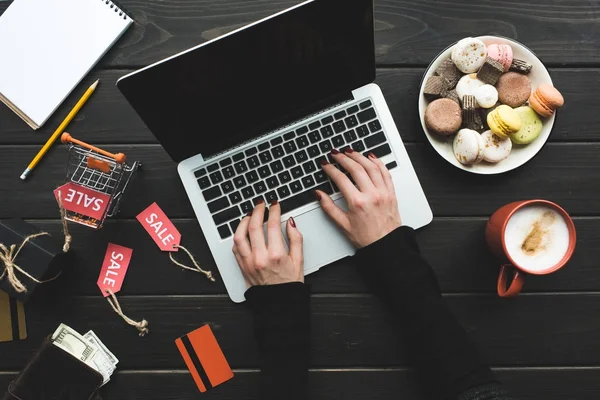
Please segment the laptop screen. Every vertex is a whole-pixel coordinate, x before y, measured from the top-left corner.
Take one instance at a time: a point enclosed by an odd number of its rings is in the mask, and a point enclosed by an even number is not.
[[[195,48],[120,80],[117,85],[172,158],[178,162],[200,153],[206,158],[290,123],[312,112],[317,112],[342,96],[349,97],[351,91],[373,81],[375,77],[373,18],[373,0],[315,0],[210,43]]]

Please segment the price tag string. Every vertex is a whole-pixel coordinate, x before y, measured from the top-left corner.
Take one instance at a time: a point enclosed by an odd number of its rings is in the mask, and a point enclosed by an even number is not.
[[[143,318],[139,323],[125,315],[119,302],[115,294],[121,290],[133,253],[133,249],[118,245],[113,243],[109,243],[99,276],[97,284],[102,294],[106,299],[116,314],[117,314],[128,324],[134,327],[138,330],[140,338],[149,333],[148,326],[148,322]]]
[[[214,278],[211,271],[206,271],[201,268],[198,263],[193,256],[184,246],[178,245],[174,245],[174,248],[178,248],[184,250],[190,259],[194,263],[195,268],[190,267],[181,263],[174,259],[173,252],[169,252],[169,257],[174,264],[184,269],[204,274],[207,278],[213,282],[215,282]]]
[[[144,318],[142,321],[138,322],[130,318],[123,313],[121,306],[116,297],[114,293],[109,289],[105,291],[110,297],[105,297],[115,312],[128,324],[135,327],[138,331],[140,337],[144,337],[148,332],[149,334],[148,323]]]
[[[154,202],[139,214],[136,217],[136,218],[154,241],[161,251],[169,252],[169,258],[174,264],[184,269],[204,274],[211,282],[216,282],[212,272],[202,269],[192,254],[185,247],[180,245],[181,238],[181,234],[156,202]],[[194,267],[190,267],[174,259],[173,253],[178,251],[178,249],[182,249],[193,263]]]
[[[72,241],[72,237],[69,232],[68,227],[66,216],[66,211],[63,206],[61,192],[59,189],[57,199],[60,211],[61,219],[65,241],[63,247],[63,252],[68,252],[70,248],[70,245]]]

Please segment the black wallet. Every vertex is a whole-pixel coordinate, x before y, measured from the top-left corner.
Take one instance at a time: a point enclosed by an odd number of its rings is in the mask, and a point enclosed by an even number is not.
[[[97,392],[103,382],[103,378],[101,374],[80,360],[53,344],[51,338],[47,337],[40,348],[15,380],[9,386],[2,400],[102,400]]]

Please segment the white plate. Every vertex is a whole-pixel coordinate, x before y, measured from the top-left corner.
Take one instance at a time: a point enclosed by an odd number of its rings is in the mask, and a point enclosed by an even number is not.
[[[434,73],[443,60],[450,58],[454,43],[438,55],[428,68],[424,76],[419,93],[419,113],[422,126],[427,137],[434,149],[446,160],[454,166],[472,173],[481,174],[497,174],[506,172],[517,168],[524,164],[536,155],[547,141],[553,127],[556,113],[551,118],[542,118],[543,126],[542,133],[535,141],[527,145],[514,145],[511,153],[508,158],[496,164],[492,164],[485,162],[470,166],[462,165],[454,156],[452,144],[453,137],[445,138],[429,131],[424,122],[424,113],[429,102],[424,98],[423,93],[425,83]],[[477,38],[481,40],[487,45],[492,44],[509,44],[512,48],[514,57],[528,62],[533,65],[533,69],[528,76],[531,82],[532,90],[544,83],[552,84],[551,77],[543,64],[532,51],[520,43],[506,38],[491,36],[481,36]]]

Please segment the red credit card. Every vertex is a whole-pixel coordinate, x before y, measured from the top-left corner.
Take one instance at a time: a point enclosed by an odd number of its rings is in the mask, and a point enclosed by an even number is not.
[[[204,326],[176,340],[175,342],[200,392],[204,392],[225,382],[233,377],[233,373],[211,329],[209,325]]]

